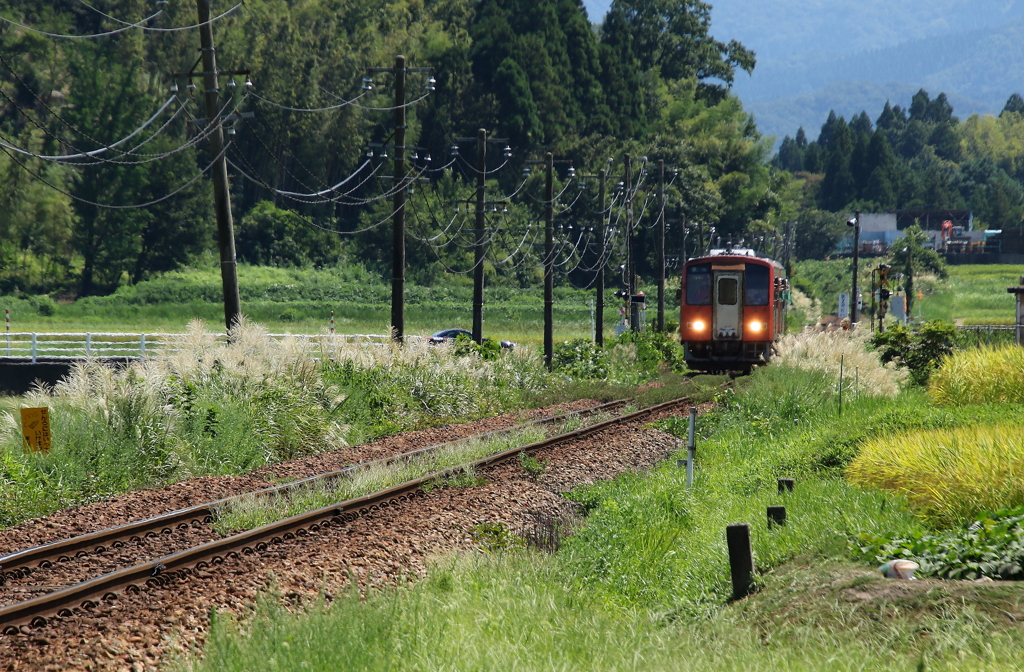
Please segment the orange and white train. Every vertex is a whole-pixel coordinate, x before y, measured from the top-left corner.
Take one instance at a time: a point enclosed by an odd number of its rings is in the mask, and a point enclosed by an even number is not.
[[[684,265],[681,282],[681,307],[680,330],[687,363],[693,370],[749,370],[753,365],[766,363],[771,359],[774,344],[784,332],[789,289],[784,267],[778,262],[744,248],[711,250],[709,255],[690,259]]]

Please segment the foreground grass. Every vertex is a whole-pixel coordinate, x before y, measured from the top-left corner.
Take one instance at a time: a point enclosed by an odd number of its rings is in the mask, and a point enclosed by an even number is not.
[[[688,493],[683,472],[670,460],[649,474],[627,476],[571,493],[589,515],[585,526],[552,557],[529,552],[456,559],[434,569],[428,581],[404,588],[341,598],[329,607],[292,615],[271,595],[245,623],[216,622],[202,660],[181,665],[196,670],[286,669],[355,670],[796,670],[1019,669],[1024,663],[1024,636],[1011,620],[1022,613],[1020,586],[934,591],[928,583],[903,584],[923,589],[900,593],[873,568],[849,564],[850,541],[861,532],[912,538],[928,531],[902,498],[881,491],[856,488],[843,481],[842,472],[866,438],[919,428],[970,426],[997,418],[1001,409],[973,409],[964,413],[928,407],[923,391],[905,391],[892,400],[861,395],[837,414],[834,383],[826,372],[773,367],[759,372],[740,391],[722,396],[723,408],[702,420],[696,486]],[[724,525],[751,522],[760,593],[731,606]],[[784,503],[789,521],[783,529],[767,530],[765,506]],[[778,495],[775,480],[783,475],[798,479],[794,493]],[[685,428],[679,421],[662,425],[681,436]]]
[[[1024,662],[1024,636],[1000,623],[999,613],[948,598],[935,613],[920,609],[913,596],[889,596],[864,605],[844,604],[843,588],[863,593],[872,582],[882,580],[843,563],[812,561],[796,570],[770,575],[761,593],[742,604],[725,608],[698,622],[670,620],[652,611],[610,611],[550,579],[559,569],[558,561],[532,552],[494,557],[469,558],[436,568],[428,581],[408,589],[386,592],[361,601],[358,595],[342,595],[328,608],[316,608],[296,617],[268,598],[242,632],[226,620],[216,619],[206,649],[206,660],[195,669],[224,671],[261,670],[510,670],[514,671],[567,670],[637,671],[680,670],[762,671],[783,670],[1015,670]],[[987,603],[1021,614],[1022,590],[987,591]],[[928,632],[926,645],[907,645],[920,640]]]

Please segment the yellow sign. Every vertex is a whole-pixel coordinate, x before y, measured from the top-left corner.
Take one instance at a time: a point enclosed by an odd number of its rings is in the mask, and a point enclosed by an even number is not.
[[[51,439],[49,413],[49,408],[20,408],[24,441],[24,448],[33,452],[41,451],[48,452],[51,447]]]

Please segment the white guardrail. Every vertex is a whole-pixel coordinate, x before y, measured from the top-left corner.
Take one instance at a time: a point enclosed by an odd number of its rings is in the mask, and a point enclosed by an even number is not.
[[[7,358],[30,359],[34,364],[40,357],[48,360],[77,359],[90,357],[109,358],[144,358],[162,352],[172,352],[180,349],[177,345],[187,335],[161,332],[139,333],[62,332],[8,332],[0,336],[0,359]],[[384,343],[392,337],[385,334],[268,334],[268,338],[281,339],[288,337],[326,343],[348,342],[355,343]],[[226,342],[226,333],[213,334],[218,342]]]

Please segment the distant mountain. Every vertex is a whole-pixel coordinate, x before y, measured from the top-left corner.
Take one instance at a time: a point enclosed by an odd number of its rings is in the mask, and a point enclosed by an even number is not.
[[[739,75],[733,90],[755,116],[762,131],[779,139],[803,126],[813,139],[831,108],[848,118],[864,109],[875,119],[887,99],[906,107],[912,94],[922,87],[933,95],[945,91],[960,117],[999,112],[1010,94],[1024,91],[1024,0],[933,0],[929,2],[893,2],[889,0],[777,0],[771,4],[754,0],[720,0],[714,3],[712,29],[719,39],[737,39],[756,52],[758,63],[753,76]]]
[[[832,108],[847,118],[865,109],[874,120],[887,100],[908,107],[912,94],[922,87],[933,96],[944,91],[961,119],[973,114],[997,114],[1012,93],[1024,93],[1024,0],[757,0],[712,0],[712,33],[721,41],[736,39],[757,53],[757,66],[752,76],[739,72],[733,89],[756,119],[761,132],[781,138],[802,126],[813,139]],[[583,0],[591,20],[600,23],[612,0]]]

